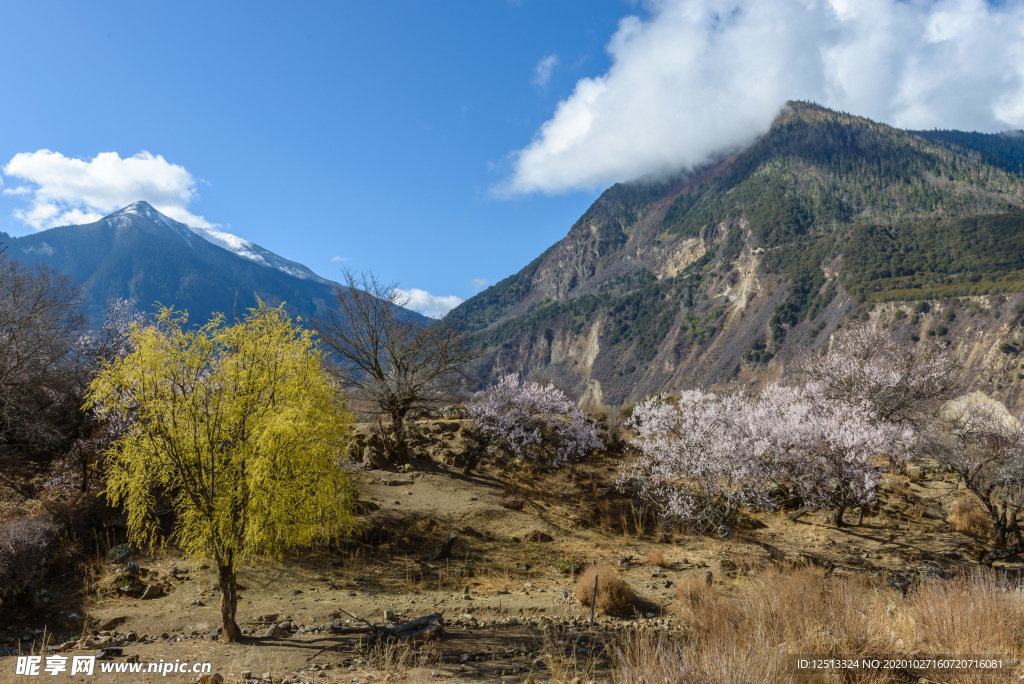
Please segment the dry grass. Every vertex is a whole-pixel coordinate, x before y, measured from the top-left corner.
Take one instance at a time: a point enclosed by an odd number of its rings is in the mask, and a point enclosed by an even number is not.
[[[927,581],[904,596],[897,591],[871,583],[867,578],[827,578],[813,567],[787,572],[771,567],[750,580],[725,586],[711,585],[696,574],[678,583],[675,608],[687,628],[686,638],[675,640],[649,635],[633,635],[620,644],[615,673],[616,681],[635,683],[674,681],[698,682],[791,682],[790,658],[797,655],[821,657],[926,654],[968,654],[1020,658],[1020,625],[1024,623],[1024,596],[1011,581],[993,572],[980,572],[947,582]],[[861,672],[855,679],[800,678],[804,681],[898,682],[897,672],[873,673]],[[931,674],[932,682],[977,682],[977,674]],[[985,681],[1011,681],[992,677]]]
[[[595,656],[597,649],[593,648],[594,644],[582,654],[571,644],[559,643],[549,636],[545,641],[545,645],[542,657],[549,673],[544,678],[554,682],[558,682],[568,684],[572,682],[580,683],[593,681],[597,664]]]
[[[367,664],[370,676],[384,682],[424,682],[430,679],[429,671],[440,655],[429,648],[422,654],[418,655],[409,643],[398,643],[396,644],[379,644],[373,647],[366,655]],[[339,681],[348,681],[348,677],[342,676]]]
[[[638,599],[632,588],[618,576],[617,572],[611,565],[603,564],[585,568],[580,576],[575,589],[576,597],[584,607],[590,607],[594,588],[595,574],[597,578],[596,609],[604,614],[623,617],[631,616]]]
[[[657,548],[653,548],[647,552],[647,562],[651,565],[662,568],[670,568],[672,564],[666,557],[662,550]]]
[[[961,492],[951,506],[951,510],[947,518],[953,531],[960,532],[979,539],[988,539],[992,524],[990,516],[973,494],[966,492]]]
[[[505,495],[501,501],[501,506],[509,510],[516,511],[522,511],[526,502],[522,497],[511,495]]]

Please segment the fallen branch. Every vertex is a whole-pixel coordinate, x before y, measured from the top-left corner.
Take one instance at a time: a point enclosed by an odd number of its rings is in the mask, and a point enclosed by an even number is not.
[[[442,613],[434,613],[393,627],[376,626],[366,642],[367,645],[372,645],[380,641],[387,643],[398,641],[404,642],[417,638],[423,638],[435,635],[440,635],[444,630]]]
[[[802,507],[796,511],[788,516],[789,520],[793,522],[797,522],[799,518],[808,513],[811,513],[820,510],[816,507]]]

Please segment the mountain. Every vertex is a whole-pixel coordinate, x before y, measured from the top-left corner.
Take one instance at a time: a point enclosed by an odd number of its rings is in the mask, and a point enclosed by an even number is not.
[[[146,202],[142,201],[132,204],[107,218],[111,218],[120,214],[119,222],[131,221],[135,217],[163,224],[180,233],[185,230],[191,231],[211,243],[219,246],[241,257],[262,265],[267,266],[304,280],[312,280],[333,286],[336,284],[319,276],[303,265],[286,259],[260,246],[234,235],[209,228],[197,228],[173,220],[156,210]]]
[[[320,277],[301,264],[283,258],[255,244],[226,233],[187,226],[164,215],[145,202],[136,202],[91,224],[53,228],[36,234],[13,238],[0,232],[0,241],[8,246],[7,257],[27,263],[45,262],[66,273],[82,285],[90,318],[99,321],[109,299],[120,297],[131,299],[142,309],[152,313],[157,302],[188,311],[192,321],[205,322],[215,311],[231,317],[236,309],[240,313],[256,305],[256,296],[269,303],[284,302],[289,314],[307,319],[333,308],[336,283]]]
[[[613,405],[638,399],[650,393],[731,381],[758,382],[790,372],[798,355],[828,343],[832,331],[854,319],[877,319],[924,345],[948,339],[967,355],[970,379],[1015,401],[1024,378],[1014,350],[1024,348],[1019,308],[1024,280],[1024,178],[1019,173],[1024,137],[943,131],[911,132],[807,103],[792,102],[778,116],[769,130],[747,150],[672,179],[617,184],[603,193],[562,239],[517,273],[469,299],[448,315],[470,332],[484,355],[478,374],[485,383],[510,370],[548,379],[583,395],[583,401]]]

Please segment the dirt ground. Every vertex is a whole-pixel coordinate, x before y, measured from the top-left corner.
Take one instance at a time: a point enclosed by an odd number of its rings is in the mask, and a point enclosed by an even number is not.
[[[947,519],[956,496],[952,481],[917,469],[910,476],[887,476],[880,506],[859,526],[849,512],[846,527],[837,528],[821,513],[809,513],[793,523],[784,511],[757,515],[725,536],[696,537],[658,528],[612,489],[615,462],[606,459],[567,472],[509,485],[507,476],[489,468],[470,476],[433,461],[412,473],[366,470],[364,499],[374,507],[352,539],[335,548],[323,548],[240,566],[239,622],[247,636],[241,644],[216,641],[220,617],[215,569],[170,550],[134,557],[147,581],[166,587],[165,595],[151,599],[129,598],[107,590],[126,565],[99,558],[88,571],[51,578],[32,606],[4,607],[8,618],[0,629],[0,681],[39,681],[39,677],[16,676],[12,649],[45,642],[55,655],[97,654],[104,648],[120,649],[108,662],[208,662],[226,681],[319,682],[526,680],[608,680],[616,635],[641,629],[684,630],[672,608],[675,583],[692,573],[716,583],[740,582],[749,571],[769,562],[818,565],[838,575],[860,573],[897,577],[908,570],[950,572],[976,564],[980,540],[953,530]],[[597,627],[589,627],[590,613],[576,598],[572,563],[586,566],[599,561],[612,564],[643,600],[629,617],[597,615]],[[437,612],[443,613],[445,633],[430,643],[368,652],[359,645],[365,634],[336,633],[365,624],[408,620]],[[69,675],[64,674],[52,681],[109,682],[192,682],[194,673]],[[449,558],[430,560],[451,531],[457,535]],[[1017,572],[1023,565],[1015,558],[1006,568]]]

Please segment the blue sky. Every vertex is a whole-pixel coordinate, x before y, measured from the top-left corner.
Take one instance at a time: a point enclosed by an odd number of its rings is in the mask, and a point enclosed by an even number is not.
[[[647,173],[686,168],[754,139],[787,99],[808,99],[903,126],[1000,130],[1024,126],[1024,3],[810,0],[442,0],[424,1],[267,3],[7,2],[1,8],[0,128],[0,230],[16,235],[105,213],[117,205],[144,198],[176,218],[215,225],[336,279],[343,264],[446,299],[420,299],[437,311],[520,269],[561,237],[607,185]]]
[[[481,0],[435,2],[223,3],[209,2],[137,3],[121,2],[5,3],[0,16],[0,40],[6,56],[1,71],[0,166],[19,154],[45,149],[85,161],[107,151],[125,158],[145,150],[187,170],[197,183],[189,212],[335,279],[340,263],[440,295],[470,296],[483,280],[493,282],[519,269],[560,237],[598,194],[594,191],[508,200],[492,198],[491,187],[502,178],[509,153],[526,143],[578,77],[600,72],[608,65],[603,46],[631,5],[619,0],[569,2]],[[0,196],[0,230],[16,235],[34,230],[11,214],[27,205],[25,196]],[[558,61],[545,84],[536,80],[536,64],[555,53]],[[19,186],[19,179],[2,174],[7,190]]]

